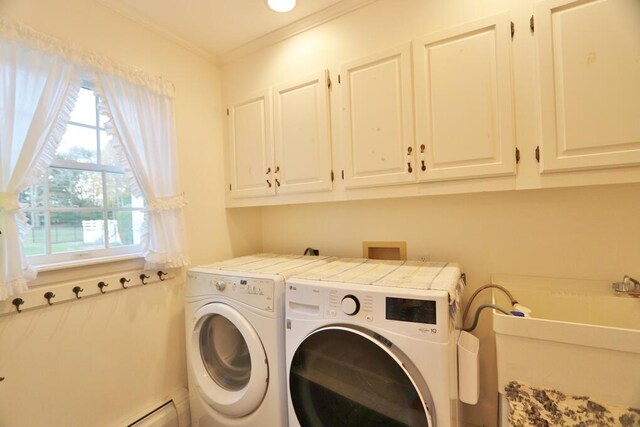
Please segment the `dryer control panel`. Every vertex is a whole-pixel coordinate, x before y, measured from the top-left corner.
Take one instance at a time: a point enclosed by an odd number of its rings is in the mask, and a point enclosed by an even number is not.
[[[274,294],[275,284],[272,279],[244,277],[230,276],[203,273],[189,272],[188,275],[187,296],[223,296],[259,309],[272,312],[274,311]]]
[[[447,342],[453,328],[449,314],[448,292],[437,290],[422,290],[378,287],[369,285],[334,283],[301,283],[289,282],[286,287],[286,319],[292,324],[300,320],[321,320],[330,324],[357,324],[369,328],[381,328],[388,332],[434,342]]]

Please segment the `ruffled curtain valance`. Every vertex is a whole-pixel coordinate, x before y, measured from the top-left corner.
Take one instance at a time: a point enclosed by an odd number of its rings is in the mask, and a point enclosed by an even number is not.
[[[153,91],[172,98],[175,92],[175,88],[173,84],[159,76],[155,76],[144,71],[117,62],[107,57],[88,52],[70,43],[64,43],[47,35],[34,30],[29,27],[5,17],[0,17],[0,37],[8,42],[17,42],[28,48],[51,55],[59,57],[80,67],[99,70],[112,76],[121,78],[133,84],[145,87]]]
[[[183,215],[184,198],[179,189],[172,96],[174,91],[173,85],[160,78],[65,44],[1,16],[0,21],[0,232],[0,301],[26,290],[28,281],[35,277],[35,272],[29,264],[22,247],[22,238],[29,229],[28,218],[19,208],[18,195],[47,171],[62,137],[84,79],[93,81],[102,99],[102,108],[110,119],[106,127],[120,156],[132,193],[146,197],[148,206],[141,241],[148,268],[163,268],[180,267],[188,264]]]

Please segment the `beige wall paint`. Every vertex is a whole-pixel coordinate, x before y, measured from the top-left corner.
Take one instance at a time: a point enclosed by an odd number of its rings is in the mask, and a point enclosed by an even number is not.
[[[0,376],[7,377],[0,385],[0,426],[106,426],[123,425],[142,410],[164,398],[177,387],[186,387],[183,295],[184,277],[178,272],[178,279],[164,284],[138,288],[16,315],[0,317]],[[185,210],[188,244],[193,263],[200,264],[232,256],[256,252],[261,249],[260,210],[228,211],[224,209],[220,80],[217,66],[205,59],[93,1],[79,0],[1,0],[0,14],[12,17],[39,31],[89,51],[167,79],[176,85],[175,110],[181,185],[189,202]],[[132,262],[98,267],[90,267],[42,274],[36,284],[71,281],[140,266]]]
[[[468,278],[468,295],[478,287],[489,282],[493,272],[553,277],[618,280],[625,274],[640,277],[640,202],[640,184],[487,193],[287,206],[263,208],[264,251],[301,253],[306,247],[319,248],[321,254],[348,257],[362,257],[362,241],[406,241],[408,259],[416,259],[418,255],[428,254],[433,261],[451,261],[461,263]],[[496,409],[496,379],[494,343],[488,311],[475,334],[481,338],[481,401],[477,407],[465,406],[466,421],[475,425],[494,426]],[[489,301],[490,291],[480,300]]]
[[[619,185],[615,185],[388,199],[262,207],[263,251],[301,253],[307,247],[319,248],[321,254],[351,257],[362,255],[362,241],[406,241],[409,259],[425,254],[433,260],[460,262],[469,277],[468,295],[479,286],[489,282],[493,272],[560,277],[618,280],[625,274],[640,275],[640,184]],[[324,69],[329,69],[334,82],[343,63],[404,43],[421,36],[500,12],[509,11],[516,26],[516,36],[513,40],[513,74],[516,105],[516,140],[522,154],[514,187],[534,188],[551,180],[557,185],[585,185],[598,180],[605,182],[605,171],[539,175],[539,166],[532,154],[540,141],[535,95],[536,76],[534,39],[528,27],[534,1],[510,0],[432,0],[379,0],[368,6],[222,66],[223,99],[227,102],[245,94]],[[494,426],[496,422],[496,377],[494,340],[489,317],[486,313],[474,334],[481,338],[482,395],[479,405],[464,407],[465,420],[470,425]],[[331,108],[334,170],[343,168],[340,146],[340,92],[334,84]],[[468,181],[427,184],[445,188],[448,184],[472,187]],[[333,185],[342,190],[339,178]],[[397,187],[384,190],[389,194]],[[495,178],[509,181],[511,177]]]

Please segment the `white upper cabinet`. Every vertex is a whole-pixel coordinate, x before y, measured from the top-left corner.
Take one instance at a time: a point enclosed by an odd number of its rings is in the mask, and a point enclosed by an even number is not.
[[[418,179],[422,181],[448,180],[511,174],[515,173],[515,139],[511,52],[511,36],[509,15],[505,13],[424,37],[414,41],[413,48],[416,107],[416,142],[418,166]]]
[[[274,180],[277,192],[282,194],[330,190],[332,186],[331,175],[331,157],[328,70],[313,75],[273,87],[274,115],[274,142],[275,151]]]
[[[271,126],[271,103],[269,90],[265,90],[232,103],[228,106],[229,160],[230,195],[235,198],[271,195],[275,194],[275,186],[273,180],[273,146]]]
[[[537,3],[534,10],[539,72],[541,128],[541,172],[547,172],[609,167],[640,164],[640,0],[605,0],[579,1],[553,0]]]
[[[410,45],[406,44],[397,48],[344,64],[341,69],[342,140],[345,164],[345,187],[375,186],[415,181],[415,168],[411,71]]]

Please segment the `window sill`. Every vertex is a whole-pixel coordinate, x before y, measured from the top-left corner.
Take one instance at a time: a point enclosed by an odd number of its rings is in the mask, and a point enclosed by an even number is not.
[[[79,267],[91,266],[94,265],[143,258],[142,253],[134,253],[132,254],[127,254],[106,256],[66,261],[47,264],[34,265],[34,267],[39,273],[43,272],[61,270]]]
[[[70,281],[77,281],[94,277],[100,277],[117,273],[135,270],[144,270],[144,260],[142,254],[138,253],[132,254],[123,254],[74,260],[70,260],[46,264],[32,265],[38,274],[34,280],[29,282],[29,288],[32,289],[59,283]]]

